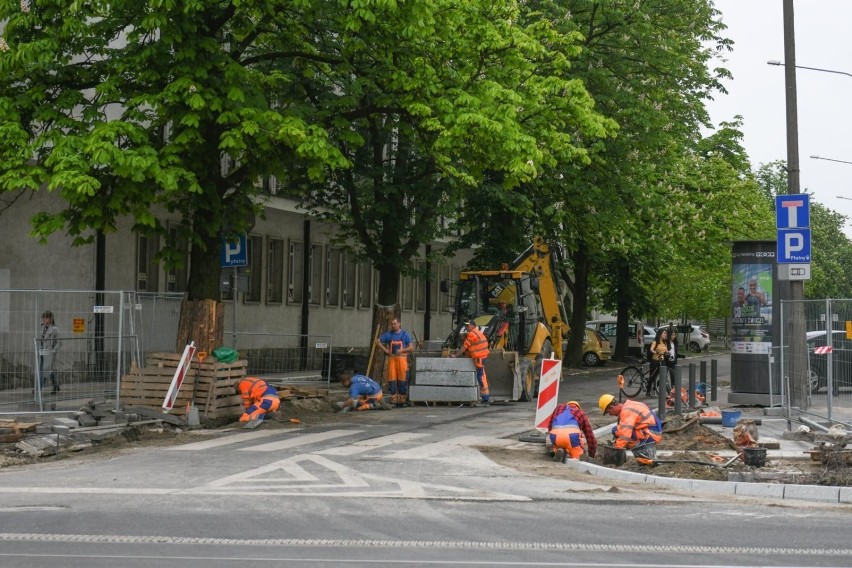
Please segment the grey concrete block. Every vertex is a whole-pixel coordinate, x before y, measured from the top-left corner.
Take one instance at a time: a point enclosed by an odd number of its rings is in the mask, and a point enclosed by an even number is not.
[[[136,413],[127,413],[126,418],[127,416],[127,421],[128,423],[132,423],[140,421],[140,416]]]
[[[97,421],[92,415],[85,413],[81,413],[77,420],[81,427],[89,427],[97,425]]]
[[[102,430],[92,431],[86,433],[87,438],[92,441],[101,441],[107,439],[113,438],[119,435],[122,431],[122,427],[116,427]]]
[[[769,498],[776,498],[780,499],[784,498],[784,484],[778,484],[760,483],[738,482],[734,484],[735,486],[735,494],[738,495]]]
[[[54,431],[52,425],[48,424],[38,424],[36,427],[36,433],[39,434],[48,434]]]
[[[431,371],[421,370],[417,372],[415,384],[421,386],[447,386],[460,387],[477,386],[475,371]]]
[[[735,484],[722,481],[700,480],[692,480],[692,490],[696,492],[703,492],[715,494],[729,494],[731,495],[735,494],[736,485]]]
[[[791,485],[784,485],[784,499],[791,499],[812,501],[831,502],[835,503],[839,502],[839,487],[800,485]]]
[[[412,385],[409,389],[409,399],[414,402],[422,401],[429,402],[475,402],[479,400],[479,392],[477,388],[473,387],[452,387],[430,386]]]
[[[52,426],[52,432],[58,434],[67,434],[70,432],[70,428],[64,425],[56,424]]]
[[[58,417],[53,419],[54,424],[59,425],[65,426],[68,428],[75,428],[79,426],[78,421],[73,419],[62,417]]]
[[[692,479],[672,478],[651,475],[647,475],[647,480],[656,485],[677,489],[688,490],[692,489]]]
[[[422,371],[475,371],[475,367],[472,360],[467,357],[450,358],[438,357],[417,357],[415,360],[415,370],[418,374]]]
[[[839,487],[839,501],[842,503],[852,503],[852,487]]]

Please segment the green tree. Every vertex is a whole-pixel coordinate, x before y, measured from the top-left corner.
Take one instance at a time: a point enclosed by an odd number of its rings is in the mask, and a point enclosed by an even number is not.
[[[0,133],[5,140],[0,173],[0,190],[45,188],[59,193],[68,206],[58,214],[43,213],[34,219],[34,234],[42,239],[64,228],[81,243],[91,239],[94,231],[115,231],[117,217],[131,216],[138,231],[160,233],[166,240],[165,261],[180,262],[181,255],[156,213],[158,209],[178,213],[184,222],[175,237],[192,242],[188,294],[190,300],[218,299],[218,254],[221,236],[241,233],[257,207],[259,177],[279,172],[284,164],[297,160],[316,178],[327,168],[346,166],[344,157],[299,105],[285,104],[276,94],[293,80],[293,72],[273,72],[271,62],[316,59],[313,34],[302,27],[303,14],[290,3],[267,1],[249,3],[175,2],[171,0],[51,3],[6,1],[0,2],[0,21],[6,21],[0,66]]]
[[[582,135],[591,138],[606,135],[606,122],[592,111],[592,102],[580,81],[569,74],[576,35],[559,33],[546,21],[519,23],[518,7],[510,0],[459,2],[452,0],[400,3],[390,0],[309,3],[270,0],[248,3],[150,1],[52,4],[1,1],[0,21],[7,21],[0,63],[0,132],[6,141],[0,166],[0,188],[59,191],[69,207],[60,213],[39,215],[33,232],[43,238],[62,227],[83,241],[92,237],[90,230],[112,231],[118,216],[132,216],[136,229],[168,235],[154,212],[157,207],[180,214],[192,245],[189,287],[190,299],[218,298],[218,239],[241,232],[262,200],[258,179],[274,174],[318,216],[338,222],[355,251],[372,260],[380,272],[379,303],[395,303],[399,274],[422,245],[449,233],[442,221],[458,213],[460,202],[487,171],[499,172],[506,191],[560,161],[585,160]],[[173,241],[166,241],[165,258],[177,262]]]
[[[561,231],[574,275],[569,281],[574,303],[571,328],[581,327],[593,304],[617,311],[619,346],[626,346],[627,321],[645,313],[648,286],[669,260],[660,253],[668,248],[667,240],[683,211],[680,201],[682,193],[676,183],[699,139],[700,127],[708,122],[704,101],[715,91],[723,90],[720,80],[728,71],[710,68],[715,49],[725,50],[730,45],[721,35],[724,29],[711,1],[674,0],[664,3],[589,0],[543,3],[551,19],[584,36],[583,53],[575,67],[604,115],[619,124],[616,137],[595,143],[588,168],[565,167],[551,176],[543,176],[536,188],[544,203],[559,204],[543,206],[545,218]],[[569,364],[579,363],[580,339],[575,335],[569,345]],[[590,298],[590,289],[600,298]]]
[[[425,244],[454,235],[468,213],[478,216],[483,198],[508,203],[519,193],[514,190],[557,163],[585,160],[584,139],[605,136],[608,124],[592,110],[592,102],[581,82],[572,76],[569,62],[576,53],[576,34],[559,34],[547,21],[522,22],[514,2],[446,2],[373,5],[375,17],[362,20],[357,28],[326,38],[322,48],[340,54],[340,64],[326,67],[320,81],[302,81],[304,98],[328,126],[329,135],[351,166],[331,173],[327,184],[304,183],[304,177],[293,176],[306,204],[316,215],[341,226],[340,239],[362,257],[368,258],[379,272],[378,304],[396,304],[400,273],[412,270],[412,260]],[[476,222],[483,227],[491,225],[481,217]],[[460,239],[454,246],[463,246],[467,241]]]

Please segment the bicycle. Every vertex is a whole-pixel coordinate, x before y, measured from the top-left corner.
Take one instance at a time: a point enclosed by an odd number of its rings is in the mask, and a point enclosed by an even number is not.
[[[623,369],[620,373],[624,380],[621,390],[626,397],[633,398],[639,395],[642,391],[649,392],[656,391],[656,386],[650,385],[650,367],[645,368],[650,362],[644,358],[637,361],[638,365],[629,365]],[[674,385],[674,371],[662,362],[659,369],[665,376],[666,386],[666,394],[670,393]]]

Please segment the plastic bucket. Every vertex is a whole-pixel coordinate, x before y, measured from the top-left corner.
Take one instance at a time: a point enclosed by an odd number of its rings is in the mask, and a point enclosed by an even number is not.
[[[746,465],[757,467],[763,467],[766,463],[766,448],[758,447],[749,447],[743,448],[744,456],[744,461]]]
[[[741,416],[741,411],[737,410],[721,410],[721,421],[723,427],[734,427]]]
[[[619,466],[625,463],[626,459],[626,450],[610,446],[604,445],[603,448],[603,456],[602,456],[604,465],[614,465]]]

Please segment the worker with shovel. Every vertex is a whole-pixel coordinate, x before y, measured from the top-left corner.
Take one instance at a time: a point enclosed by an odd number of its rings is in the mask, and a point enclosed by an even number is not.
[[[353,375],[350,371],[345,371],[342,376],[341,381],[343,386],[349,390],[349,397],[344,401],[337,403],[339,411],[346,412],[353,410],[361,411],[366,410],[383,409],[390,409],[382,401],[383,395],[381,387],[376,381],[364,375],[358,374]]]
[[[604,394],[599,399],[598,405],[603,413],[618,417],[618,423],[613,427],[614,447],[622,449],[631,449],[634,455],[640,463],[653,463],[656,457],[656,444],[662,440],[662,422],[656,413],[648,406],[641,402],[629,399],[623,402],[617,402],[614,396],[610,394]]]
[[[270,414],[276,412],[281,404],[277,390],[262,379],[255,377],[247,377],[237,383],[236,388],[242,399],[242,403],[245,410],[240,418],[240,422],[261,421]]]

